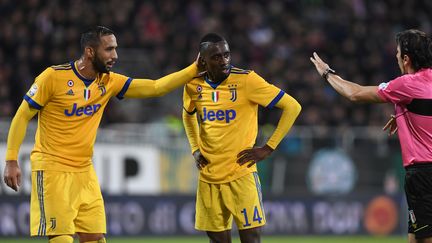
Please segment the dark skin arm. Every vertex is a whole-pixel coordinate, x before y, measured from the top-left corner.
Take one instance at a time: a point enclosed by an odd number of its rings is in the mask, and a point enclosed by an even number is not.
[[[14,190],[14,191],[18,191],[18,189],[21,184],[21,170],[16,160],[7,160],[6,163],[4,173],[4,180],[7,186],[8,186]]]
[[[273,151],[273,149],[266,144],[265,146],[259,147],[244,150],[237,155],[237,162],[241,165],[247,164],[248,168],[252,166],[256,163],[261,161],[268,157]]]
[[[267,145],[263,145],[265,146],[249,149],[244,150],[238,154],[237,158],[237,164],[238,162],[241,166],[247,163],[247,167],[251,167],[252,166],[256,163],[263,160],[269,156],[273,151],[273,149]],[[196,150],[193,154],[194,160],[195,158],[196,167],[200,170],[202,169],[209,163],[203,155],[201,154],[200,150]]]
[[[194,160],[195,158],[196,167],[200,170],[201,170],[209,163],[206,159],[201,153],[199,149],[197,150],[193,153]]]

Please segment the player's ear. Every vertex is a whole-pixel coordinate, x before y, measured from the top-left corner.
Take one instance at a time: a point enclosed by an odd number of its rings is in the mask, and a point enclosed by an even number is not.
[[[93,48],[89,47],[86,47],[85,50],[85,54],[89,57],[93,57],[94,56],[94,52]]]
[[[404,55],[403,58],[403,63],[406,65],[411,65],[411,61],[408,55]]]

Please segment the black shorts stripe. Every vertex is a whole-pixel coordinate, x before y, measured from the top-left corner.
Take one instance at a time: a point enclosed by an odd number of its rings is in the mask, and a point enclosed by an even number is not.
[[[257,191],[258,196],[259,198],[260,206],[262,214],[262,218],[265,219],[265,215],[262,199],[262,192],[261,185],[259,179],[258,173],[257,172],[253,172],[253,174]]]
[[[38,231],[38,236],[45,236],[46,234],[46,220],[45,216],[44,207],[43,180],[43,171],[37,171],[37,194],[39,202],[40,214],[40,221]]]
[[[408,111],[413,113],[415,114],[427,116],[432,116],[432,99],[413,99],[411,103],[407,105],[407,107]]]

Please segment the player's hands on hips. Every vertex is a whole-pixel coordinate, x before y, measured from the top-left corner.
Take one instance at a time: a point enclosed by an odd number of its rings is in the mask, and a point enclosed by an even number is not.
[[[313,57],[310,57],[311,62],[314,64],[316,69],[320,76],[323,76],[323,74],[326,70],[330,68],[328,64],[323,61],[318,55],[315,51],[313,54]]]
[[[264,159],[268,156],[273,152],[273,149],[267,145],[262,146],[264,147],[260,147],[249,149],[244,150],[240,152],[237,156],[237,162],[241,165],[247,164],[247,168],[252,166],[256,163]]]
[[[21,186],[21,170],[17,161],[15,160],[7,160],[6,163],[4,171],[4,180],[7,186],[8,186],[13,189],[13,190],[18,191],[19,186]]]
[[[390,136],[396,133],[398,129],[396,121],[396,119],[395,115],[391,115],[391,116],[389,120],[383,128],[384,132],[386,130],[388,130],[388,136]]]
[[[208,163],[208,162],[205,157],[201,154],[200,150],[196,150],[193,154],[194,160],[195,158],[196,167],[200,170],[204,168]]]

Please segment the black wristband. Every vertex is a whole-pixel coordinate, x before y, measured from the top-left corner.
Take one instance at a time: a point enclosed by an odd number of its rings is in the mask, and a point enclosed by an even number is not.
[[[336,71],[332,69],[329,67],[324,71],[324,74],[323,72],[322,76],[326,81],[328,81],[328,76],[331,72],[331,74],[336,74]]]

